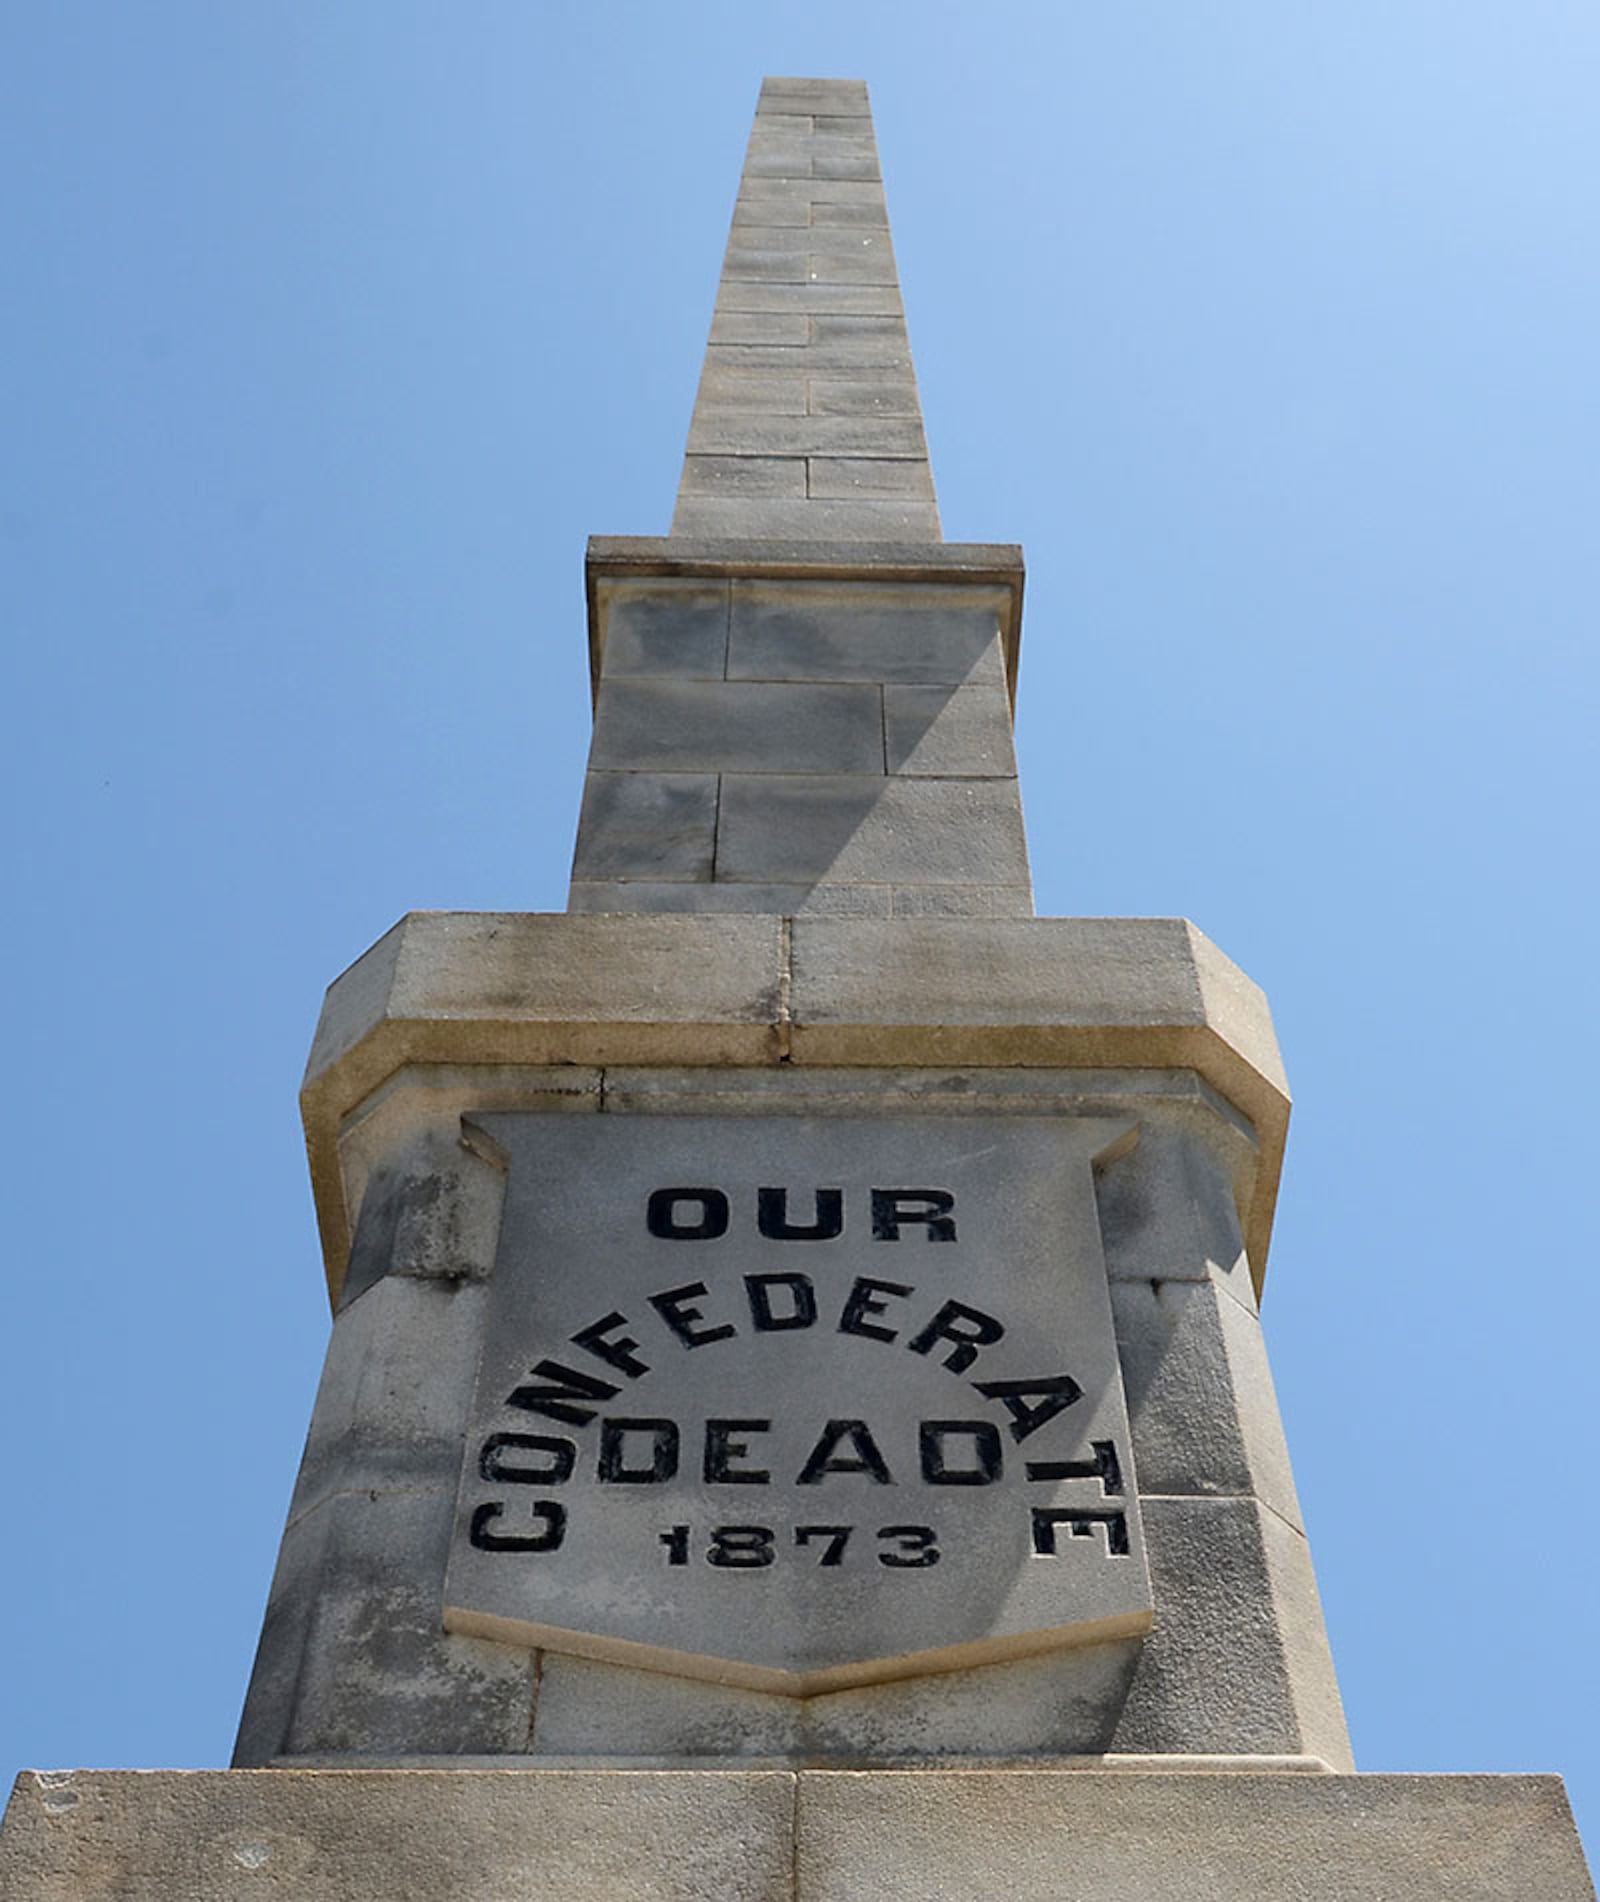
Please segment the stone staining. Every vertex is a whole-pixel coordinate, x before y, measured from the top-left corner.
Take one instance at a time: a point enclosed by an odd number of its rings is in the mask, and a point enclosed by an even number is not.
[[[762,88],[722,274],[671,532],[625,576],[590,558],[597,711],[568,907],[575,912],[740,911],[878,916],[1031,916],[1032,903],[1011,730],[1015,615],[1022,570],[1015,550],[954,550],[942,542],[866,93],[860,82],[767,80]]]
[[[1127,1120],[993,1118],[976,1144],[964,1123],[882,1113],[871,1117],[487,1116],[480,1125],[503,1148],[509,1186],[446,1587],[445,1624],[454,1631],[800,1697],[1143,1634],[1152,1612],[1128,1424],[1094,1206],[1092,1162],[1131,1133]]]

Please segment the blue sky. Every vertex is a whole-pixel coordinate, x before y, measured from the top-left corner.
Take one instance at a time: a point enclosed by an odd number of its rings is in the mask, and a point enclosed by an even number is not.
[[[0,1765],[220,1764],[230,1746],[327,1325],[294,1093],[324,985],[407,908],[562,909],[587,732],[581,552],[586,534],[665,532],[747,126],[763,71],[869,79],[947,537],[1022,542],[1029,562],[1018,737],[1040,912],[1189,915],[1269,991],[1297,1100],[1264,1314],[1358,1759],[1364,1769],[1561,1769],[1592,1838],[1600,1824],[1595,1658],[1595,872],[1600,13],[1559,3],[879,5],[193,4],[11,4],[1,11],[0,599],[5,627],[9,1214],[1,1395],[8,1455]]]

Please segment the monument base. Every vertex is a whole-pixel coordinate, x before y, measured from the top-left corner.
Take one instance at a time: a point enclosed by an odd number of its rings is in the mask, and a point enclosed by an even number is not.
[[[480,1902],[561,1897],[561,1902],[836,1902],[881,1896],[966,1902],[1003,1892],[1011,1902],[1387,1902],[1592,1902],[1594,1892],[1558,1776],[1443,1776],[1016,1768],[996,1770],[389,1770],[25,1772],[16,1783],[0,1840],[0,1898],[14,1902],[206,1902],[293,1894],[297,1902]]]

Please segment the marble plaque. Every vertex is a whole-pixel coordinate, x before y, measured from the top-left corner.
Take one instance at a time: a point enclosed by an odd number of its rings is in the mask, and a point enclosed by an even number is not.
[[[1092,1160],[1131,1131],[1110,1119],[1033,1117],[528,1115],[477,1118],[507,1162],[506,1204],[447,1576],[444,1622],[451,1630],[799,1696],[1144,1632],[1152,1605],[1093,1189]]]

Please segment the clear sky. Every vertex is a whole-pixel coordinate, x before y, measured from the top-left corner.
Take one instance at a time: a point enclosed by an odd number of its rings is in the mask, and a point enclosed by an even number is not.
[[[1600,1844],[1596,1679],[1596,650],[1600,309],[1600,12],[1575,0],[956,4],[510,5],[495,0],[9,0],[0,11],[0,332],[8,1045],[0,1765],[218,1765],[228,1754],[328,1324],[294,1095],[324,985],[410,907],[561,910],[587,735],[582,553],[586,534],[665,532],[748,122],[763,71],[869,79],[947,537],[1022,542],[1029,562],[1018,738],[1040,912],[1189,915],[1269,991],[1297,1100],[1264,1314],[1358,1759],[1364,1769],[1559,1769]]]

